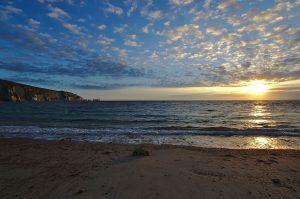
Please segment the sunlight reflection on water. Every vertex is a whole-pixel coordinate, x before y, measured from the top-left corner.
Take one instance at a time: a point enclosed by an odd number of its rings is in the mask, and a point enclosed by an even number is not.
[[[276,126],[276,122],[274,120],[268,119],[271,117],[267,117],[271,114],[270,113],[267,109],[265,105],[255,104],[257,105],[254,105],[250,113],[249,114],[250,118],[251,116],[252,118],[248,120],[248,127],[251,128],[262,128],[267,127]]]
[[[221,147],[221,148],[244,149],[300,149],[300,138],[298,137],[291,138],[289,137],[279,137],[257,136],[236,136],[224,137],[202,136],[198,136],[200,137],[195,138],[197,137],[192,138],[194,142],[196,138],[198,140],[194,143],[192,145],[204,147],[209,147],[216,148]]]
[[[263,149],[280,149],[287,148],[284,145],[280,144],[279,139],[280,138],[263,137],[250,137],[252,138],[248,138],[248,142],[246,146],[246,148]]]

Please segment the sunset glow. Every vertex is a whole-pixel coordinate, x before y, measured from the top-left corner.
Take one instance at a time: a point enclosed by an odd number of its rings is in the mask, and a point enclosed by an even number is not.
[[[300,29],[300,0],[255,0],[251,1],[241,0],[176,0],[156,1],[152,0],[100,1],[76,0],[48,0],[22,1],[2,0],[0,4],[0,70],[0,78],[26,84],[54,89],[71,91],[89,99],[118,100],[265,100],[300,99],[300,83],[299,79],[300,69],[300,45],[299,41]]]
[[[270,87],[265,81],[261,80],[254,80],[249,83],[249,86],[245,87],[246,92],[250,92],[248,93],[258,95],[261,94],[266,93]]]

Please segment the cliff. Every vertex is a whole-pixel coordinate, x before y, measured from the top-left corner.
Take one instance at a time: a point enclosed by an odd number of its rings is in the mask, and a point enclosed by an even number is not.
[[[5,80],[0,80],[0,101],[14,101],[12,102],[20,101],[79,101],[83,100],[83,98],[75,94],[69,92],[61,91],[50,90],[48,89],[36,87]]]

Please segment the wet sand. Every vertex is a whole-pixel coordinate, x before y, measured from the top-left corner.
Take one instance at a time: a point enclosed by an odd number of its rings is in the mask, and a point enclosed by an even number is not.
[[[249,150],[215,149],[162,145],[126,145],[73,142],[68,140],[60,141],[39,141],[23,139],[8,139],[0,138],[0,198],[112,198],[129,199],[141,198],[145,199],[156,198],[168,198],[172,199],[191,198],[300,198],[300,151],[294,150]],[[133,151],[137,148],[143,148],[150,152],[150,156],[132,156]]]

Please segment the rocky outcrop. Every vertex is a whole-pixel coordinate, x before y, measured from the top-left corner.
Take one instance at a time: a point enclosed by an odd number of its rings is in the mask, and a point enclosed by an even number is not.
[[[31,86],[0,79],[0,101],[11,101],[15,102],[20,101],[79,101],[83,100],[83,98],[75,94],[69,92],[61,91],[50,90],[48,89]]]

